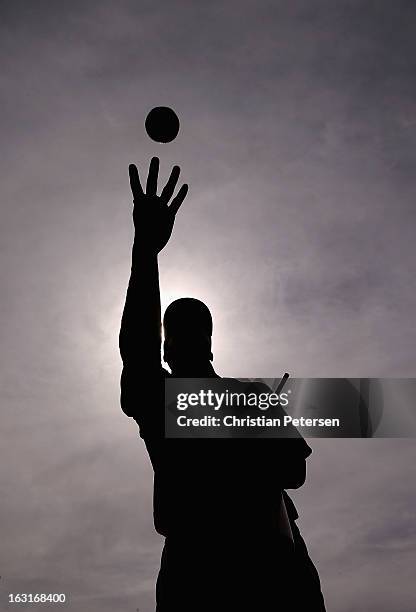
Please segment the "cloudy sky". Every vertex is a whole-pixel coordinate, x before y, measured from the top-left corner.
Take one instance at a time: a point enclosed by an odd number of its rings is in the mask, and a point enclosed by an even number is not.
[[[154,584],[162,542],[153,530],[151,511],[152,472],[134,424],[119,411],[117,333],[128,279],[132,229],[127,167],[130,161],[145,169],[152,154],[161,156],[161,177],[167,176],[173,163],[179,163],[191,190],[177,220],[174,239],[160,259],[163,303],[186,294],[204,299],[213,310],[215,365],[221,375],[274,377],[286,370],[295,376],[415,376],[416,339],[415,314],[416,71],[415,3],[409,0],[251,0],[213,2],[132,0],[72,2],[4,0],[0,5],[1,189],[0,397],[1,403],[0,609],[6,611],[9,592],[66,592],[71,612],[152,611]],[[413,612],[416,533],[412,514],[416,504],[414,477],[416,448],[413,440],[313,440],[308,483],[296,495],[301,527],[320,572],[329,612]],[[181,132],[174,143],[156,146],[144,134],[143,121],[150,107],[172,105],[181,119]]]

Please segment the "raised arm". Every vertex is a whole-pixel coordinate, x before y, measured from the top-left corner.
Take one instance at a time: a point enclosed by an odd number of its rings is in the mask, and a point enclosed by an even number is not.
[[[122,408],[128,415],[131,411],[127,400],[123,401],[123,396],[131,397],[132,393],[125,393],[125,386],[129,392],[134,382],[138,377],[158,375],[161,369],[160,349],[161,345],[161,316],[158,265],[157,255],[166,245],[171,235],[176,214],[186,195],[188,187],[184,184],[169,205],[178,181],[180,170],[178,166],[174,166],[167,182],[160,195],[156,195],[159,167],[159,158],[152,158],[146,184],[146,191],[142,188],[137,168],[134,164],[129,166],[130,183],[133,196],[133,218],[135,230],[132,257],[131,272],[122,319],[119,340],[120,351],[123,362],[122,387]]]

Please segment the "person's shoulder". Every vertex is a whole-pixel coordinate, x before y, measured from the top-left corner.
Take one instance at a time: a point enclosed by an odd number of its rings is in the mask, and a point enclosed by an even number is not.
[[[122,411],[128,416],[136,419],[138,413],[143,411],[143,405],[149,402],[153,403],[160,400],[159,395],[163,392],[165,379],[171,376],[169,372],[161,366],[148,370],[135,363],[128,363],[123,365],[120,384],[121,389],[120,400]],[[154,391],[159,389],[159,393]]]
[[[135,386],[138,384],[143,385],[143,375],[147,378],[153,379],[156,378],[164,378],[172,376],[161,364],[160,367],[156,367],[148,368],[144,365],[130,362],[123,364],[121,380],[121,385]]]
[[[228,386],[233,388],[233,390],[248,393],[271,393],[272,391],[270,387],[262,381],[254,379],[246,379],[228,378],[224,377],[219,379]]]

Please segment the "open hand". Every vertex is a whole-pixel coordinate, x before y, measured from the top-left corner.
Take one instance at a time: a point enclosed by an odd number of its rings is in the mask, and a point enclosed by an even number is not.
[[[137,167],[133,164],[129,165],[130,184],[133,196],[134,207],[133,212],[133,218],[137,236],[142,246],[148,248],[151,252],[158,253],[165,247],[171,235],[176,214],[185,198],[188,191],[188,185],[184,184],[179,190],[176,196],[171,200],[179,178],[180,170],[179,166],[174,166],[167,182],[159,197],[157,193],[157,187],[159,167],[159,161],[158,157],[153,157],[150,163],[145,193],[141,185]]]

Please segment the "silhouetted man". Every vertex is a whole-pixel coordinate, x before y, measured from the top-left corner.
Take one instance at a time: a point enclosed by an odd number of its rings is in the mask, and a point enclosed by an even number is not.
[[[171,369],[171,374],[161,365],[161,314],[158,269],[158,254],[166,245],[171,235],[176,215],[189,189],[184,184],[172,200],[181,170],[175,165],[161,195],[157,195],[159,159],[152,158],[144,191],[135,165],[129,167],[130,181],[134,202],[133,216],[135,229],[131,273],[120,333],[120,348],[123,364],[121,383],[121,403],[123,411],[137,422],[154,470],[154,521],[157,532],[166,537],[156,589],[157,612],[182,612],[251,610],[255,612],[302,610],[321,612],[325,609],[319,585],[319,579],[295,524],[296,510],[284,489],[301,487],[306,477],[306,457],[312,452],[303,439],[170,439],[164,437],[164,379],[169,376],[192,378],[218,378],[212,364],[213,357],[211,349],[212,319],[208,307],[198,300],[187,298],[175,301],[167,308],[164,318],[164,359]]]

